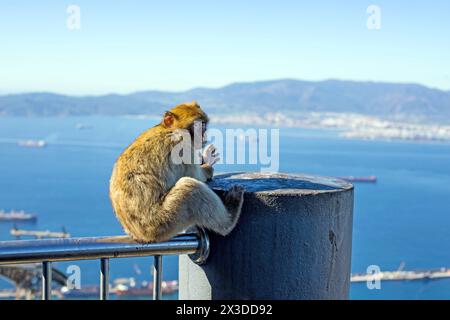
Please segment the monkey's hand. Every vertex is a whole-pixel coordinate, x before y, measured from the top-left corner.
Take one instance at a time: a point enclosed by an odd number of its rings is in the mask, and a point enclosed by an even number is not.
[[[209,144],[204,150],[202,156],[203,161],[203,165],[207,165],[211,167],[215,164],[220,160],[219,154],[217,153],[216,152],[216,148],[213,144]]]

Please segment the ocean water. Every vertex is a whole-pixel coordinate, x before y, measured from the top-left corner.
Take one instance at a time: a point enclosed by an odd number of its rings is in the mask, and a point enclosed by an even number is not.
[[[290,129],[280,129],[280,171],[335,176],[360,176],[377,175],[377,184],[356,184],[353,241],[352,272],[365,272],[369,265],[377,265],[383,270],[395,270],[403,261],[406,269],[433,269],[450,266],[450,145],[442,143],[423,143],[347,140],[339,138],[337,131]],[[36,224],[17,224],[21,228],[59,231],[63,226],[74,236],[122,235],[122,230],[113,213],[108,198],[108,183],[114,161],[123,149],[141,132],[155,123],[156,119],[142,119],[127,117],[69,117],[65,118],[0,118],[0,209],[21,209],[36,213],[39,217]],[[351,299],[450,299],[450,280],[383,282],[380,290],[368,290],[365,283],[351,285]],[[111,261],[111,278],[134,277],[138,280],[149,280],[152,261],[152,257],[135,259],[115,259]],[[55,264],[63,271],[71,264],[80,265],[82,272],[82,285],[98,283],[99,261],[84,261]],[[166,256],[164,260],[164,280],[177,279],[177,256]],[[43,149],[19,147],[16,142],[22,139],[45,139],[49,144]],[[217,165],[216,172],[256,170],[258,166],[232,165]],[[0,222],[0,240],[13,239],[9,234],[12,223]],[[84,130],[76,129],[79,122],[91,127]],[[0,279],[0,287],[12,286]]]

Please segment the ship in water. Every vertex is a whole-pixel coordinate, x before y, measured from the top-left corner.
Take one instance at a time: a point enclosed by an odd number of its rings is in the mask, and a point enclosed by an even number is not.
[[[26,212],[22,210],[18,211],[14,210],[7,212],[3,211],[5,210],[0,210],[0,221],[36,221],[37,217],[36,215],[29,213]]]
[[[377,177],[375,176],[360,177],[350,176],[344,176],[342,177],[338,177],[339,179],[344,180],[350,182],[359,182],[372,183],[376,183],[377,181]]]
[[[40,148],[42,148],[46,146],[47,145],[45,141],[43,140],[34,140],[28,139],[30,140],[22,140],[18,141],[18,145],[22,147]]]
[[[153,283],[151,282],[143,281],[139,286],[134,278],[120,278],[114,280],[114,284],[110,288],[109,292],[111,296],[114,296],[119,299],[129,297],[153,297]],[[66,299],[87,298],[98,298],[100,291],[99,285],[88,285],[78,289],[70,289],[64,286],[61,290],[61,296]],[[162,295],[169,295],[178,292],[178,281],[174,280],[170,281],[162,281],[161,286]]]
[[[115,286],[112,291],[118,296],[126,296],[130,297],[137,296],[153,296],[153,283],[149,282],[143,281],[140,286],[131,286],[119,281],[122,279],[117,279],[115,282]],[[178,291],[178,281],[174,280],[170,281],[161,281],[161,289],[163,295],[172,294]]]
[[[87,124],[81,123],[77,123],[75,127],[77,128],[75,129],[81,130],[92,129],[92,126]]]
[[[42,231],[36,230],[25,230],[19,229],[15,226],[10,230],[10,234],[15,237],[18,240],[25,236],[35,237],[36,239],[53,238],[70,238],[71,234],[66,231],[64,227],[62,228],[62,232],[53,232],[49,230]]]
[[[450,278],[450,268],[443,268],[432,270],[419,270],[407,271],[403,270],[406,263],[402,262],[399,268],[395,271],[382,271],[371,273],[364,274],[364,273],[357,274],[351,275],[351,282],[360,282],[383,281],[398,281],[427,280],[434,280]]]

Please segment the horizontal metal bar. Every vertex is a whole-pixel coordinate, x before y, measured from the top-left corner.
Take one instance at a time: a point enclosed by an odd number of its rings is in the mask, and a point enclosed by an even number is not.
[[[9,264],[17,264],[50,261],[62,261],[85,260],[108,258],[114,258],[137,257],[155,255],[186,254],[193,254],[200,250],[200,236],[195,233],[185,233],[177,236],[168,241],[159,243],[141,244],[134,242],[127,236],[103,237],[81,238],[30,240],[4,241],[0,242],[0,265]]]

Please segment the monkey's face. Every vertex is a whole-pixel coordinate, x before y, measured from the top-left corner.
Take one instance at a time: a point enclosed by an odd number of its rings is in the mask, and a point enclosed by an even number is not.
[[[190,134],[192,143],[195,149],[201,149],[206,143],[206,133],[208,121],[208,118],[206,114],[196,102],[192,102],[179,105],[165,113],[162,123],[163,127],[170,130],[178,130],[176,129],[188,130]]]
[[[190,128],[191,142],[192,140],[194,149],[200,149],[204,147],[206,145],[207,139],[206,130],[207,132],[207,122],[205,121],[200,120],[196,120],[192,125]]]

